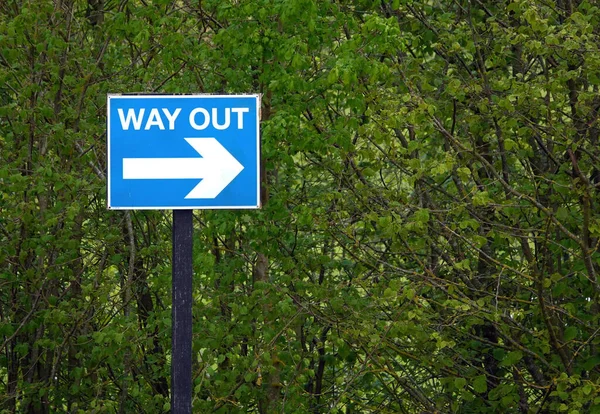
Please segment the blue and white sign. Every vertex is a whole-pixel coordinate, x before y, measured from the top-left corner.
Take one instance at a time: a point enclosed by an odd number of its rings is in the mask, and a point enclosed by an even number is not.
[[[252,209],[260,207],[259,95],[108,95],[107,109],[108,123],[107,137],[108,143],[108,209]]]

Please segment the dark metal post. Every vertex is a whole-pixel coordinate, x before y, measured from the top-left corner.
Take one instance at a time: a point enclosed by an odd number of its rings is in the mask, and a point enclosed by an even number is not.
[[[192,267],[193,217],[192,210],[173,210],[172,267],[172,343],[171,388],[171,414],[191,414],[192,410],[192,281]]]

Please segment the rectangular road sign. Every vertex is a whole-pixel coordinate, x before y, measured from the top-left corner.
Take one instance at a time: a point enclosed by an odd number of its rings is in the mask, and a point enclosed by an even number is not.
[[[109,94],[107,100],[108,209],[254,209],[260,207],[260,156],[259,129],[260,95],[117,95]]]

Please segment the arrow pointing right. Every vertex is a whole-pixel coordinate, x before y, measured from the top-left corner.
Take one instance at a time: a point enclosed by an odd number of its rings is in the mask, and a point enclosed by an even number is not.
[[[189,199],[213,199],[222,192],[237,176],[245,168],[214,138],[184,138],[203,158],[123,158],[123,179],[203,179],[184,198]]]

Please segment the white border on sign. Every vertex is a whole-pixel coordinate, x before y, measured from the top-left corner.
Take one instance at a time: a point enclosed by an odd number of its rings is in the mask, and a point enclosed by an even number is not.
[[[261,185],[260,176],[261,172],[261,166],[260,162],[261,154],[260,131],[261,111],[261,94],[245,94],[223,95],[199,94],[182,94],[130,93],[108,93],[107,96],[107,167],[107,209],[112,210],[206,210],[214,209],[215,210],[222,210],[261,209],[261,203],[260,193]],[[145,99],[168,98],[180,98],[184,99],[199,98],[227,98],[256,97],[256,141],[257,157],[256,161],[257,169],[257,189],[256,200],[258,201],[257,205],[242,206],[159,206],[144,207],[142,206],[118,207],[111,206],[111,193],[110,188],[111,184],[110,145],[110,105],[111,99],[124,99],[133,97]]]

